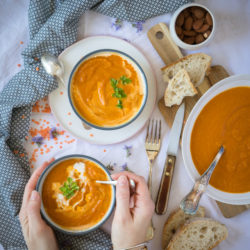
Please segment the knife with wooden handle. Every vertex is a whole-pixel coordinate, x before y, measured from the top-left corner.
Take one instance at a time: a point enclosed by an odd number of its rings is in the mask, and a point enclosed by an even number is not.
[[[177,152],[178,152],[179,141],[182,128],[184,115],[185,111],[185,104],[183,103],[179,108],[176,114],[172,128],[170,134],[169,145],[168,145],[166,161],[164,167],[162,175],[161,181],[158,192],[155,209],[156,213],[160,215],[165,214],[167,209],[168,201],[171,187],[172,179],[174,171],[175,164]]]

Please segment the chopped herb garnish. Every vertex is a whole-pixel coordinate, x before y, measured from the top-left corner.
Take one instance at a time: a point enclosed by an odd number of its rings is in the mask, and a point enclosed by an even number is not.
[[[123,109],[122,101],[120,100],[118,100],[118,104],[116,105],[118,108]]]
[[[110,79],[112,87],[115,89],[117,87],[118,81],[116,79],[112,78]]]
[[[123,89],[118,87],[117,84],[118,86],[119,81],[124,85],[125,85],[131,82],[131,79],[127,78],[124,74],[123,76],[121,76],[119,80],[117,80],[113,78],[110,79],[111,84],[112,88],[113,86],[114,92],[112,95],[114,97],[118,98],[119,100],[118,99],[118,104],[116,106],[119,108],[123,109],[123,107],[121,99],[127,97],[127,96]]]
[[[78,187],[77,182],[73,182],[73,179],[70,177],[68,177],[66,182],[60,187],[60,192],[61,190],[63,194],[66,198],[67,199],[71,198],[78,189],[79,191],[79,185]]]
[[[120,98],[118,99],[125,98],[127,96],[122,88],[119,88],[117,87],[113,90],[116,92],[111,95],[114,97]]]
[[[132,80],[128,78],[124,75],[120,77],[120,81],[121,80],[123,85],[129,84],[131,81]]]

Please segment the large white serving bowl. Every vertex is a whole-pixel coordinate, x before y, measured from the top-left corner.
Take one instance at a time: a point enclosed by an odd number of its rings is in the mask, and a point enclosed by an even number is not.
[[[185,125],[182,138],[182,154],[184,162],[185,167],[192,181],[194,181],[201,176],[196,169],[191,155],[190,148],[190,143],[192,130],[195,122],[201,111],[206,104],[218,94],[227,90],[235,87],[246,86],[250,86],[250,75],[235,75],[222,80],[209,89],[199,100],[194,107],[191,112]],[[214,199],[225,203],[239,205],[250,204],[250,192],[244,193],[230,193],[221,191],[209,185],[206,191],[207,195]]]

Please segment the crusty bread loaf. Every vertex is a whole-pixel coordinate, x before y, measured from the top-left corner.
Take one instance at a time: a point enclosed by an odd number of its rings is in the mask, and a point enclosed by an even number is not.
[[[187,72],[185,69],[181,69],[169,82],[165,92],[164,97],[165,105],[169,107],[173,105],[180,105],[184,97],[188,96],[192,96],[198,93],[196,89],[193,85]]]
[[[163,79],[165,82],[169,82],[181,69],[185,69],[188,73],[190,77],[191,81],[194,85],[194,86],[198,86],[204,79],[206,72],[207,74],[210,68],[212,58],[209,56],[203,53],[195,53],[197,54],[192,54],[182,58],[176,62],[166,66],[163,69],[162,67]]]
[[[163,230],[162,241],[162,248],[165,249],[169,243],[172,237],[178,229],[181,226],[188,220],[194,217],[204,217],[205,215],[205,208],[200,206],[197,211],[196,214],[192,215],[185,214],[182,209],[178,209],[172,213],[170,215],[165,223]]]
[[[178,250],[182,249],[189,250],[208,250],[213,248],[216,246],[227,237],[228,233],[226,226],[214,220],[206,218],[193,218],[182,226],[176,234],[172,238],[169,244],[165,250]]]

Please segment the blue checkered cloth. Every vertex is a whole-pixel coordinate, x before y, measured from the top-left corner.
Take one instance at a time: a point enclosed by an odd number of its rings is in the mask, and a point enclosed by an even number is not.
[[[36,58],[40,58],[45,53],[49,53],[54,55],[58,55],[67,47],[76,41],[78,22],[82,14],[87,10],[91,9],[106,15],[133,22],[137,21],[146,20],[147,18],[173,11],[189,0],[101,0],[31,0],[29,8],[29,20],[30,42],[28,46],[22,54],[25,68],[13,77],[0,94],[0,208],[0,241],[5,249],[25,249],[26,247],[18,218],[18,215],[21,204],[24,187],[30,176],[28,159],[23,147],[23,143],[24,139],[28,134],[31,110],[32,105],[38,100],[43,98],[58,86],[56,82],[51,76],[46,74],[40,63]],[[56,235],[61,249],[111,249],[111,243],[109,235],[99,229],[84,236],[77,236],[75,237],[56,232]],[[20,154],[24,153],[25,157],[19,157],[13,154],[13,150],[17,150]],[[39,67],[39,71],[34,70]]]

